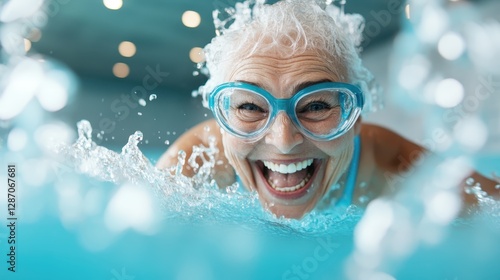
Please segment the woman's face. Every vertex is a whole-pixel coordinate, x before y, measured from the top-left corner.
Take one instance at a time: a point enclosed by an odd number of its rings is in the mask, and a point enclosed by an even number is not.
[[[355,131],[359,125],[359,120],[355,127],[342,136],[330,141],[313,141],[300,133],[285,112],[279,112],[272,125],[263,137],[255,141],[251,142],[238,138],[227,133],[223,133],[223,143],[226,156],[236,171],[246,187],[256,191],[263,205],[277,216],[284,216],[288,218],[300,218],[312,209],[332,184],[334,184],[345,171],[350,162],[352,154]],[[227,81],[240,81],[254,84],[270,92],[277,98],[289,98],[297,93],[300,89],[315,83],[328,81],[339,82],[339,77],[335,73],[342,73],[343,70],[333,68],[314,52],[307,52],[288,58],[281,58],[269,52],[265,54],[256,54],[235,63],[230,72]],[[286,174],[271,170],[274,165],[283,165],[300,170]]]

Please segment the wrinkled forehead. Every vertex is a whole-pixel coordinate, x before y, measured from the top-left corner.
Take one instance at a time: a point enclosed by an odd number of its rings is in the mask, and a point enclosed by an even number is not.
[[[295,50],[286,45],[275,45],[271,48],[262,47],[264,48],[248,53],[243,52],[235,56],[233,61],[229,62],[227,72],[225,76],[225,82],[236,81],[242,81],[251,82],[271,91],[292,94],[298,85],[311,82],[323,81],[348,82],[345,66],[339,61],[318,49],[309,49]]]
[[[328,52],[326,48],[318,44],[311,43],[315,38],[295,38],[293,32],[279,38],[273,38],[264,34],[260,33],[250,37],[242,38],[236,41],[232,50],[232,54],[227,56],[225,67],[225,82],[237,80],[243,75],[252,75],[256,78],[273,78],[278,79],[282,78],[286,79],[286,76],[301,77],[311,75],[323,75],[322,79],[328,79],[332,81],[345,82],[349,82],[347,67],[344,60]]]

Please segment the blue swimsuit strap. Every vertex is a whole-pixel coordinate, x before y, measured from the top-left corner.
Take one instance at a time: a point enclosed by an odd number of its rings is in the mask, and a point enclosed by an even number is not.
[[[349,206],[352,202],[352,197],[353,197],[359,164],[360,154],[360,138],[358,134],[354,139],[354,149],[352,159],[349,168],[349,172],[348,172],[344,191],[341,197],[336,204],[337,205]]]

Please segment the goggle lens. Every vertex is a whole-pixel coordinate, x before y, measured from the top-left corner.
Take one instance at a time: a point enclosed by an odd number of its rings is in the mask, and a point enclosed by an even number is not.
[[[211,108],[220,124],[225,130],[241,138],[257,138],[269,127],[279,110],[284,110],[299,129],[308,136],[320,140],[331,140],[351,127],[361,110],[356,100],[356,94],[345,88],[328,87],[307,91],[301,91],[290,99],[276,99],[270,94],[261,89],[251,86],[238,84],[241,86],[227,86],[219,88],[211,98]]]

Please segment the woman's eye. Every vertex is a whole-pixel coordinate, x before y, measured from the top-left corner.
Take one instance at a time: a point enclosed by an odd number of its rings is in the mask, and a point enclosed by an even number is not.
[[[331,106],[328,104],[324,102],[311,102],[300,111],[305,112],[313,112],[318,111],[331,109]]]
[[[264,112],[264,110],[260,107],[254,104],[250,103],[246,103],[244,104],[240,104],[242,105],[238,106],[238,109],[247,111]]]

